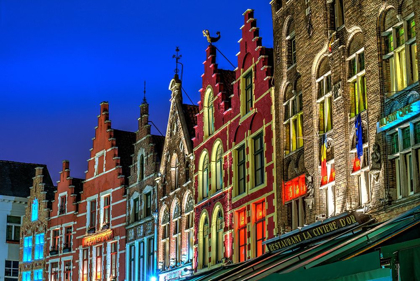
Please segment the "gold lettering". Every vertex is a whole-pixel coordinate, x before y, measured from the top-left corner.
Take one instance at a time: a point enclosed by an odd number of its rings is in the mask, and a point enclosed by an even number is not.
[[[313,232],[315,236],[319,236],[320,235],[317,229],[315,228],[313,231]]]
[[[333,227],[333,230],[337,230],[338,229],[337,222],[335,221],[331,223]]]
[[[345,219],[340,219],[339,221],[341,225],[341,227],[347,226],[346,225]]]
[[[351,215],[350,219],[351,218],[352,223],[357,223],[357,222],[354,215]]]

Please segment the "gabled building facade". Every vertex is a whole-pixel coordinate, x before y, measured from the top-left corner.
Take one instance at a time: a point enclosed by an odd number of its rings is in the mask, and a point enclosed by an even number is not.
[[[199,273],[231,262],[238,263],[265,254],[265,246],[261,243],[277,234],[275,165],[273,136],[274,136],[273,108],[272,65],[272,49],[263,47],[253,10],[247,10],[244,14],[244,24],[241,28],[242,34],[238,56],[238,67],[233,71],[218,69],[216,62],[216,48],[211,45],[207,47],[202,78],[201,98],[194,143],[195,167],[194,172],[195,204],[195,225],[194,270]]]
[[[51,201],[51,210],[49,215],[48,228],[45,234],[46,262],[47,270],[45,276],[47,276],[47,280],[56,281],[61,280],[65,281],[76,280],[73,272],[78,266],[76,262],[77,258],[77,248],[75,244],[76,240],[75,236],[77,225],[78,203],[83,190],[82,179],[74,178],[70,177],[70,172],[69,161],[63,161],[62,170],[60,173],[60,179],[57,184],[57,188],[55,191],[54,200]]]
[[[86,178],[83,184],[83,191],[79,202],[76,227],[74,238],[77,249],[75,261],[76,266],[73,275],[73,280],[125,280],[126,220],[126,191],[131,162],[131,157],[135,140],[135,133],[112,129],[109,117],[109,106],[107,102],[101,102],[100,113],[98,117],[98,125],[95,130],[95,135],[86,173]]]
[[[418,25],[420,4],[416,1],[360,1],[356,2],[336,0],[326,2],[273,0],[272,6],[275,58],[275,101],[276,123],[279,129],[276,137],[277,155],[277,182],[282,188],[278,200],[279,226],[282,233],[353,210],[371,214],[381,220],[392,217],[418,204],[419,173],[418,150],[420,128],[418,102],[419,97],[418,74]]]
[[[45,245],[48,226],[49,213],[51,208],[51,201],[53,200],[55,187],[52,183],[49,173],[45,165],[36,166],[33,179],[33,183],[30,187],[30,193],[24,217],[22,219],[22,224],[20,232],[20,261],[19,270],[20,268],[19,280],[24,281],[35,280],[40,281],[46,279],[46,264],[45,257],[49,254]]]
[[[162,154],[162,150],[165,138],[162,136],[152,135],[149,120],[149,105],[145,100],[140,106],[140,117],[138,120],[138,130],[136,133],[136,141],[134,144],[134,153],[132,156],[132,163],[130,171],[129,184],[127,192],[127,228],[126,265],[127,269],[126,276],[127,280],[137,281],[150,280],[153,276],[157,277],[156,271],[157,267],[157,231],[158,227],[157,220],[157,184],[155,180],[158,176]]]
[[[170,83],[169,89],[171,92],[171,104],[167,126],[165,142],[163,148],[161,165],[160,166],[160,177],[157,178],[159,188],[158,193],[159,226],[158,233],[158,252],[159,280],[175,280],[192,273],[193,248],[193,237],[194,233],[193,224],[194,208],[193,177],[193,147],[191,139],[194,135],[194,127],[196,124],[196,116],[199,106],[184,104],[182,100],[182,85],[177,73]]]

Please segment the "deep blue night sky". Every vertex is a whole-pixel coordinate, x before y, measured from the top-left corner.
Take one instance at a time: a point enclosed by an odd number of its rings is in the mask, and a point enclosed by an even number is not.
[[[100,101],[110,102],[110,117],[113,128],[136,131],[140,105],[143,98],[143,81],[147,80],[147,99],[150,105],[151,119],[164,134],[166,130],[170,93],[168,89],[169,83],[174,74],[175,62],[172,58],[176,46],[180,46],[184,66],[183,87],[194,102],[198,101],[207,43],[202,34],[202,29],[209,29],[212,36],[220,30],[222,38],[215,45],[236,65],[236,54],[239,50],[240,28],[244,22],[242,14],[248,8],[254,9],[264,46],[272,47],[272,31],[271,8],[268,0],[158,1],[124,0],[120,1],[100,0],[0,0],[0,148],[0,160],[7,160],[47,164],[54,181],[58,180],[62,160],[69,159],[73,177],[84,177],[98,115]],[[233,69],[219,54],[218,58],[219,68]],[[184,103],[190,103],[188,98],[184,97]]]

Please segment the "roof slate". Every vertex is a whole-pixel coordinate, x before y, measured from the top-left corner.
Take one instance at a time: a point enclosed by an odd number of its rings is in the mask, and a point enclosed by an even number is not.
[[[195,136],[195,131],[194,127],[197,123],[197,118],[196,116],[199,112],[199,107],[195,105],[183,104],[182,103],[182,108],[185,118],[186,124],[187,122],[187,127],[190,139],[194,138]]]
[[[0,195],[13,196],[18,197],[22,197],[27,198],[30,194],[30,189],[33,185],[33,178],[35,175],[35,167],[44,167],[43,172],[44,176],[43,181],[45,184],[45,189],[47,192],[47,199],[50,199],[52,192],[55,188],[46,165],[44,164],[27,163],[10,161],[4,160],[0,160]]]

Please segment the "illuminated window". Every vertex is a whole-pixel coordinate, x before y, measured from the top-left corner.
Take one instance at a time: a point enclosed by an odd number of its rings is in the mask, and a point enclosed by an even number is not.
[[[96,200],[90,200],[92,201],[88,202],[89,206],[89,231],[90,229],[95,230],[96,228]]]
[[[28,262],[32,261],[32,243],[33,237],[31,236],[27,237],[24,237],[24,243],[23,256],[23,260],[24,262]]]
[[[51,281],[57,281],[61,280],[59,278],[59,266],[58,262],[55,262],[51,264]]]
[[[152,215],[151,196],[151,192],[149,192],[145,194],[145,217],[148,217]]]
[[[256,243],[255,241],[256,249],[256,257],[260,256],[265,253],[265,245],[261,244],[265,241],[266,230],[265,215],[265,201],[255,204],[255,235]]]
[[[188,233],[187,242],[187,262],[190,262],[192,260],[193,256],[193,250],[194,240],[193,242],[194,237],[193,230],[191,230],[186,233]]]
[[[202,266],[203,268],[208,266],[209,256],[208,254],[209,250],[208,240],[209,238],[209,227],[207,215],[204,220],[202,232],[203,249],[202,250]]]
[[[89,256],[89,249],[83,249],[82,258],[82,271],[83,281],[88,281],[88,274]]]
[[[208,197],[209,187],[209,168],[208,157],[206,154],[205,157],[203,161],[202,176],[202,199],[206,198]]]
[[[331,74],[328,59],[324,58],[321,63],[319,68],[317,81],[318,94],[318,98],[317,102],[319,107],[319,134],[323,134],[329,132],[333,128],[332,107],[332,95]]]
[[[138,279],[142,281],[144,280],[145,255],[144,250],[144,243],[142,240],[139,244],[139,262],[138,267],[139,277]]]
[[[303,196],[307,193],[307,189],[305,179],[305,175],[302,175],[286,182],[285,182],[283,191],[284,197],[284,201],[287,207],[287,211],[288,223],[291,228],[295,229],[304,225],[305,221],[304,222],[306,212],[305,207],[303,200]]]
[[[38,200],[39,199],[35,198],[32,203],[32,209],[31,216],[31,220],[34,221],[38,220],[38,216],[39,206]]]
[[[181,261],[181,235],[177,235],[176,237],[175,235],[175,266],[179,266]]]
[[[64,281],[70,281],[72,280],[71,275],[72,268],[71,263],[71,261],[65,261],[64,264]]]
[[[238,239],[239,251],[238,249],[239,262],[244,262],[247,258],[247,238],[246,234],[247,230],[246,218],[245,209],[243,210],[238,212],[239,223],[238,234]]]
[[[103,216],[102,225],[105,226],[109,226],[111,217],[110,217],[111,215],[110,210],[111,204],[110,194],[103,196]]]
[[[296,64],[296,52],[297,54],[296,45],[295,30],[294,25],[294,21],[292,21],[289,25],[286,38],[288,46],[288,67],[290,67]]]
[[[246,184],[245,179],[246,181],[246,176],[245,157],[245,146],[243,145],[237,149],[237,195],[239,195],[245,193]]]
[[[216,190],[221,190],[223,187],[223,177],[222,179],[223,171],[223,164],[222,147],[220,144],[217,148],[216,154],[215,165],[215,170],[216,174],[215,181]]]
[[[71,227],[66,227],[65,230],[65,240],[64,249],[66,249],[71,250],[72,238],[72,227],[70,226]]]
[[[204,105],[204,116],[205,126],[204,130],[205,136],[206,138],[214,133],[214,110],[213,91],[209,88],[208,88],[205,94],[203,107]]]
[[[179,186],[179,163],[178,158],[176,154],[173,154],[171,161],[171,177],[172,191],[178,188]]]
[[[365,63],[363,43],[363,39],[361,33],[358,33],[353,39],[350,45],[349,50],[348,64],[349,76],[348,80],[350,92],[350,117],[353,117],[367,109],[367,93],[366,88],[365,67]]]
[[[117,276],[117,242],[114,242],[110,244],[111,251],[110,266],[110,276],[116,278]]]
[[[19,272],[19,261],[15,261],[7,260],[5,262],[5,281],[16,281],[18,280]]]
[[[43,233],[41,234],[36,234],[35,237],[35,248],[34,259],[36,260],[40,260],[44,258],[43,252],[44,250],[44,235]]]
[[[96,279],[99,280],[101,279],[102,273],[102,246],[97,246],[96,249]]]
[[[150,277],[154,275],[154,238],[149,238],[148,241],[148,262],[147,264],[148,268],[147,273],[148,271],[148,276],[147,281],[148,280],[152,279]]]
[[[34,270],[34,281],[42,281],[43,279],[43,274],[42,269],[37,269],[39,270]],[[6,279],[5,281],[10,281]]]
[[[284,100],[284,118],[285,134],[284,151],[286,155],[295,150],[303,146],[303,108],[301,86],[301,79],[299,78],[296,82],[295,90],[292,90],[292,86],[290,84],[286,89]]]
[[[243,79],[244,83],[245,107],[245,114],[251,111],[253,106],[253,92],[252,73],[254,72],[250,71],[246,74],[245,74]]]
[[[344,1],[342,0],[333,0],[329,2],[332,4],[331,11],[332,11],[331,16],[331,21],[334,25],[333,24],[333,29],[337,30],[338,29],[342,26],[344,25]]]
[[[26,272],[22,272],[22,281],[31,281],[31,271],[24,271]]]
[[[19,242],[20,238],[20,233],[21,217],[17,216],[9,216],[8,214],[7,219],[7,224],[6,237],[6,241],[8,241]]]
[[[223,234],[224,230],[223,227],[224,223],[223,219],[222,210],[218,209],[217,213],[215,229],[215,236],[216,234],[215,240],[215,244],[216,254],[215,259],[216,257],[216,263],[218,263],[222,262],[224,257],[223,250]]]
[[[59,213],[57,214],[61,215],[66,214],[66,195],[63,195],[59,197],[59,206],[58,204]]]
[[[58,229],[56,229],[52,231],[52,246],[51,251],[57,252],[56,254],[58,253],[59,249],[60,241],[60,230]]]
[[[388,25],[383,33],[387,54],[383,57],[385,61],[389,80],[389,94],[391,95],[402,90],[411,84],[418,81],[417,51],[415,25],[415,20],[412,18],[398,22],[395,16],[395,11],[391,10],[387,12],[385,21]],[[394,23],[393,25],[388,23]]]
[[[129,273],[128,280],[132,281],[136,280],[135,275],[135,245],[133,244],[129,246]]]

